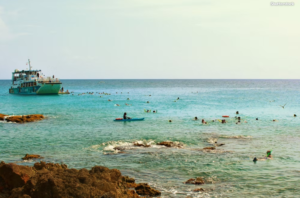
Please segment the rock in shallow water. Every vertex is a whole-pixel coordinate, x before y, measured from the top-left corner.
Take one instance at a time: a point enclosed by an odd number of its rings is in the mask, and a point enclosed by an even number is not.
[[[199,177],[195,179],[192,178],[188,180],[185,182],[183,183],[187,184],[191,184],[200,185],[205,184],[204,180],[201,178]]]
[[[44,158],[40,156],[41,155],[31,154],[26,154],[24,158],[21,159],[26,160],[35,159]]]
[[[152,188],[146,183],[140,183],[140,185],[139,183],[135,189],[137,193],[137,194],[141,195],[152,196],[157,196],[161,195],[161,192]]]
[[[43,115],[39,114],[28,115],[16,116],[9,116],[2,114],[0,114],[0,120],[6,120],[7,122],[24,123],[37,121],[42,120],[45,118]]]

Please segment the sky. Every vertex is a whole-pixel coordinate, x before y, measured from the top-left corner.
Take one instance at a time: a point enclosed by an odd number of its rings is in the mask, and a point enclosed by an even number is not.
[[[0,0],[0,79],[10,79],[14,69],[25,69],[29,67],[25,64],[29,58],[34,69],[41,69],[46,76],[55,76],[62,79],[299,79],[300,69],[300,0],[284,1],[279,2],[293,2],[295,6],[271,6],[272,1],[264,0],[129,0],[50,0]]]

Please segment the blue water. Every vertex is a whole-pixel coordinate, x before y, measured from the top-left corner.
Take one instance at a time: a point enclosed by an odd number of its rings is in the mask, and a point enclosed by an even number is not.
[[[120,169],[123,174],[136,178],[138,182],[147,182],[163,192],[162,197],[243,197],[295,197],[300,191],[298,183],[300,176],[300,119],[293,114],[300,114],[300,80],[62,80],[65,90],[74,91],[74,95],[42,96],[21,96],[7,94],[11,81],[0,80],[0,113],[12,115],[43,114],[48,118],[36,123],[19,124],[0,122],[0,161],[31,165],[36,161],[22,161],[21,157],[28,153],[43,155],[45,161],[66,164],[72,168],[90,168],[95,165],[100,165]],[[129,117],[139,118],[144,117],[145,121],[135,122],[114,122],[114,118],[121,117],[125,111]],[[187,185],[182,183],[188,179],[202,176],[207,182],[202,186]],[[173,141],[184,146],[181,148],[167,148],[154,145],[161,141]],[[202,148],[211,146],[214,141],[226,144],[213,152],[204,152]],[[272,150],[273,159],[253,163],[253,157],[264,157],[267,150]],[[147,148],[136,148],[131,144],[136,141],[142,141],[153,146]],[[195,193],[191,191],[199,187],[210,190],[204,193]],[[77,95],[84,92],[104,92],[112,95],[96,94]],[[240,111],[241,123],[236,125],[235,112]],[[199,121],[192,120],[196,116],[209,122],[205,126]],[[121,146],[126,150],[118,153],[113,151],[115,146]],[[230,115],[226,124],[221,124],[222,115]],[[145,113],[144,109],[158,110],[158,113]],[[132,106],[125,106],[126,102]],[[286,104],[285,108],[279,106]]]

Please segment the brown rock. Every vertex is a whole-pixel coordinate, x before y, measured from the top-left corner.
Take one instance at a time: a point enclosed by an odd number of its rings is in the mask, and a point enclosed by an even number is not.
[[[196,185],[200,185],[205,184],[204,180],[202,178],[198,177],[197,179],[196,177],[195,184]]]
[[[130,188],[136,188],[138,184],[134,183],[127,183],[127,187]]]
[[[40,114],[34,114],[32,115],[15,116],[10,116],[6,118],[6,121],[9,122],[24,123],[28,122],[32,122],[42,120],[44,119],[44,116]]]
[[[157,144],[158,145],[162,145],[168,147],[172,147],[173,143],[174,142],[168,141],[164,141]]]
[[[188,184],[200,185],[205,184],[204,180],[201,178],[199,177],[195,179],[190,179],[183,183]]]
[[[202,192],[206,191],[202,188],[196,188],[198,189],[194,189],[193,192]]]
[[[143,147],[150,147],[152,145],[143,144],[137,143],[139,142],[134,142],[133,144],[134,146]]]
[[[0,115],[0,120],[5,120],[5,117],[9,115],[1,114]]]
[[[203,148],[203,150],[215,150],[217,148],[213,147],[207,147]]]
[[[139,198],[139,195],[133,190],[128,189],[127,184],[136,185],[134,179],[132,178],[122,176],[119,170],[115,169],[111,169],[101,166],[95,166],[89,171],[86,169],[68,169],[66,165],[41,162],[34,163],[34,167],[21,166],[14,164],[6,164],[1,161],[0,168],[0,198],[49,198],[56,197],[54,198],[89,197],[114,198]],[[141,184],[143,185],[136,186],[138,191],[147,195],[152,196],[160,194],[160,192],[151,188],[148,184]],[[6,185],[10,187],[9,192],[5,194]]]
[[[161,192],[152,188],[146,183],[140,183],[140,185],[139,183],[135,189],[137,194],[141,195],[152,196],[157,196],[161,195]]]
[[[191,179],[193,178],[190,179],[183,183],[188,184],[194,184],[195,183],[195,179]]]
[[[135,179],[133,178],[131,178],[127,176],[123,176],[122,179],[124,181],[128,183],[135,183]]]
[[[33,154],[26,154],[24,158],[21,159],[26,160],[34,159],[43,158],[39,155]]]
[[[12,188],[16,188],[21,187],[26,184],[31,177],[35,175],[35,173],[32,167],[22,166],[17,165],[12,163],[8,164],[2,163],[0,165],[0,178],[1,176],[7,186],[11,189]]]
[[[127,193],[130,197],[135,198],[140,198],[140,197],[136,192],[135,190],[128,190]]]

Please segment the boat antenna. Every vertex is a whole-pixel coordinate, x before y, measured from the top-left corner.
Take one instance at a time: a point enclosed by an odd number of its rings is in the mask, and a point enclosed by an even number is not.
[[[30,59],[28,59],[29,69],[30,71],[32,68],[32,67],[30,63]]]

